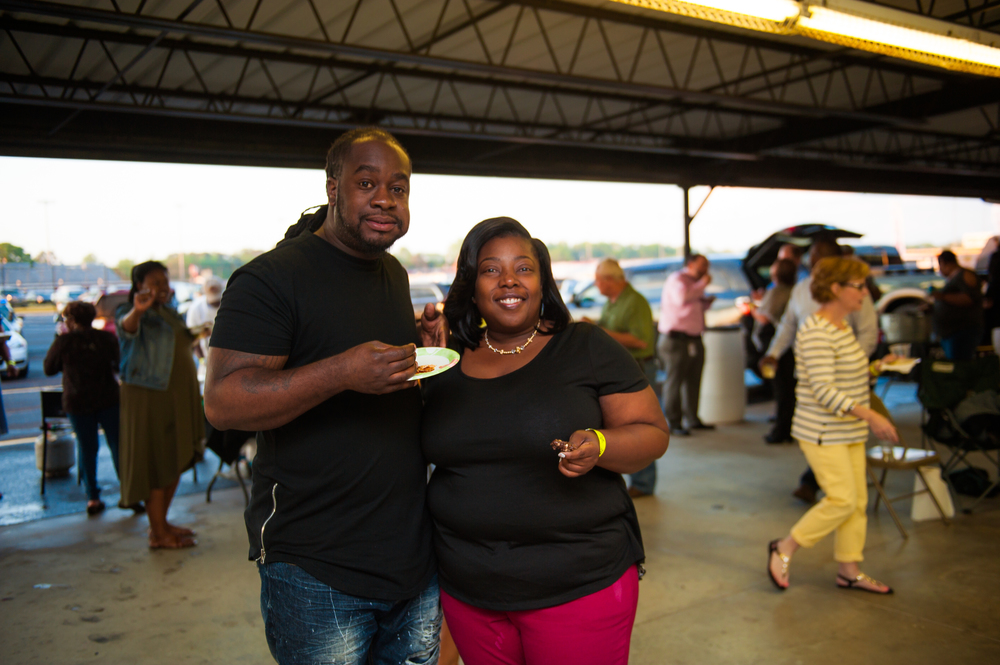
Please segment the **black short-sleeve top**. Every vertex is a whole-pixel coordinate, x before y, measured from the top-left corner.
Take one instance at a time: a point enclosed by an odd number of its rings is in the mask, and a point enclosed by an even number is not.
[[[424,381],[425,403],[422,426],[422,443],[426,459],[436,465],[428,487],[428,506],[435,524],[435,545],[442,588],[453,596],[474,606],[501,611],[536,609],[568,602],[610,586],[631,566],[644,558],[638,520],[621,475],[598,467],[575,479],[560,474],[557,454],[550,446],[552,439],[568,439],[574,430],[603,427],[599,397],[642,390],[649,384],[628,351],[598,327],[577,322],[555,336],[528,365],[498,378],[478,379],[464,375],[460,367]]]

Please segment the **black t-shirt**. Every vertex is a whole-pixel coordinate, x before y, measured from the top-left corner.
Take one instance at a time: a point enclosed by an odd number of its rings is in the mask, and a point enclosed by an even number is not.
[[[441,586],[451,595],[474,606],[499,611],[538,609],[570,601],[608,587],[644,556],[636,514],[621,475],[598,467],[581,477],[568,479],[558,471],[558,456],[549,445],[554,438],[566,439],[576,430],[603,426],[599,396],[643,390],[648,384],[638,366],[625,349],[602,330],[588,323],[577,323],[555,336],[528,365],[499,378],[479,379],[464,375],[459,367],[424,381],[425,399],[422,439],[425,455],[436,466],[428,487],[428,505],[435,524],[435,542]]]
[[[976,273],[964,268],[959,268],[948,280],[941,290],[941,294],[967,294],[972,302],[972,306],[961,306],[948,303],[943,300],[936,300],[933,309],[933,321],[935,332],[939,338],[946,338],[961,332],[978,330],[983,327],[982,291]]]
[[[258,433],[251,502],[245,513],[251,559],[259,559],[263,542],[266,563],[280,561],[295,564],[338,591],[367,598],[394,601],[412,597],[424,588],[434,573],[430,520],[425,508],[426,468],[419,442],[421,395],[413,388],[379,396],[344,391],[279,428]],[[289,356],[285,368],[305,366],[374,339],[395,346],[418,342],[406,273],[397,260],[387,254],[373,261],[353,258],[313,234],[305,234],[255,259],[232,275],[224,295],[211,338],[211,346],[262,355]]]

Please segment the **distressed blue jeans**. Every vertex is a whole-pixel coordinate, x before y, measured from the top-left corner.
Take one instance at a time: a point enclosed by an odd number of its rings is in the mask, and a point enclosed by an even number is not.
[[[439,635],[442,618],[437,577],[416,597],[394,603],[357,597],[339,592],[313,577],[299,567],[288,563],[278,562],[258,566],[261,582],[261,609],[268,644],[272,655],[280,665],[437,665],[439,656]]]

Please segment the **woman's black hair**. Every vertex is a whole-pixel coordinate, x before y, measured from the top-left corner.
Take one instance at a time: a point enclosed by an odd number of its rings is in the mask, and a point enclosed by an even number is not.
[[[147,275],[158,270],[163,272],[169,274],[167,267],[161,263],[156,261],[148,261],[136,265],[132,268],[131,275],[131,280],[132,284],[129,294],[128,300],[130,304],[134,303],[134,296],[141,288],[141,286]]]
[[[90,303],[81,301],[72,301],[66,305],[63,311],[63,317],[70,316],[76,323],[85,328],[90,327],[96,315],[96,309],[94,305]]]
[[[538,260],[541,280],[543,320],[549,324],[546,333],[553,334],[562,331],[570,324],[572,318],[561,297],[552,273],[550,256],[544,243],[534,237],[517,221],[508,217],[486,219],[473,227],[464,239],[457,262],[456,275],[444,304],[444,311],[453,335],[463,347],[473,349],[478,348],[483,332],[480,324],[482,317],[473,300],[478,273],[478,258],[481,248],[493,239],[512,236],[526,239],[530,242]]]

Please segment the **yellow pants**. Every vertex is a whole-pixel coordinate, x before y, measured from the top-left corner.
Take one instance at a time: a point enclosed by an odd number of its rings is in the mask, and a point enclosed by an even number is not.
[[[811,547],[835,530],[834,560],[843,563],[862,561],[866,534],[867,521],[866,512],[867,506],[866,443],[820,445],[799,441],[799,445],[816,476],[818,483],[825,493],[825,497],[813,507],[796,523],[791,532],[793,539],[802,547]]]

